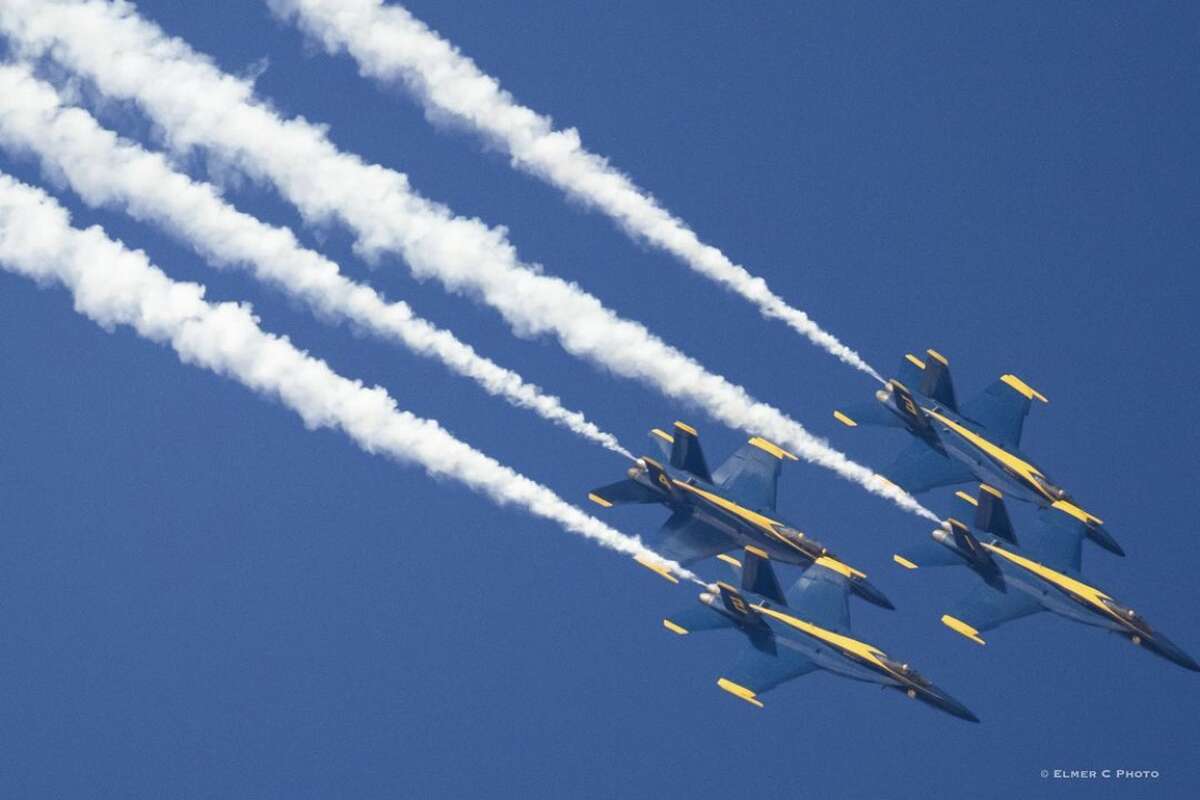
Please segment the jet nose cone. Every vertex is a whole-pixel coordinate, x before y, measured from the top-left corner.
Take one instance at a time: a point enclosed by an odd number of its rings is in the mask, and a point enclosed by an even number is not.
[[[963,704],[937,687],[929,686],[923,691],[917,690],[917,698],[938,709],[961,719],[974,723],[979,723],[980,719]]]
[[[1150,651],[1190,671],[1200,672],[1200,664],[1188,654],[1163,635],[1155,635],[1153,639],[1143,640],[1142,644]]]
[[[1124,557],[1126,554],[1123,548],[1112,535],[1106,529],[1103,525],[1097,523],[1088,526],[1088,536],[1097,544],[1101,547],[1118,556]]]
[[[895,606],[886,595],[867,579],[856,577],[851,582],[851,587],[853,591],[865,600],[880,607],[890,610],[895,610]]]

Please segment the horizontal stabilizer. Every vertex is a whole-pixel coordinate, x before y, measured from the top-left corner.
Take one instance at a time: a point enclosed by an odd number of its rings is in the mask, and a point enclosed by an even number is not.
[[[686,608],[680,609],[672,613],[663,620],[663,627],[667,630],[678,635],[733,628],[733,622],[725,615],[701,602],[696,602]]]
[[[926,540],[903,549],[893,556],[893,562],[906,569],[913,570],[920,568],[929,568],[949,566],[963,566],[962,558],[939,542],[931,540]]]
[[[588,498],[593,502],[606,508],[618,505],[654,503],[661,501],[662,497],[659,493],[634,480],[627,479],[594,489],[589,493]]]
[[[903,421],[883,404],[877,400],[872,400],[865,402],[845,405],[834,411],[833,417],[847,427],[867,426],[901,428],[905,427]]]

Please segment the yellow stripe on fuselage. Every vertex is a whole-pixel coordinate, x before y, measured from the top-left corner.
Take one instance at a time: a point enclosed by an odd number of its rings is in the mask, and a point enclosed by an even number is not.
[[[706,500],[720,508],[775,535],[774,526],[782,524],[777,521],[739,505],[723,497],[678,480],[671,480],[675,487],[692,493]]]
[[[838,573],[849,578],[853,577],[866,578],[865,574],[835,559],[828,556],[820,556],[814,563]]]
[[[982,543],[989,551],[1028,571],[1063,590],[1072,596],[1088,603],[1097,609],[1121,621],[1121,619],[1104,604],[1103,599],[1111,599],[1108,595],[1098,589],[1037,562],[992,544]]]
[[[1048,500],[1055,501],[1053,497],[1043,490],[1033,476],[1044,477],[1036,467],[965,427],[930,409],[925,409],[926,413],[946,426],[976,447],[1016,474]]]
[[[756,527],[771,539],[782,543],[802,552],[804,551],[788,539],[777,532],[774,526],[783,524],[777,521],[739,505],[723,497],[683,482],[671,481],[676,487],[693,493],[706,500],[721,509]]]
[[[680,481],[672,480],[672,484],[677,488],[690,492],[704,499],[723,510],[754,526],[771,539],[786,545],[799,552],[807,554],[805,550],[777,531],[775,527],[784,525],[780,522],[748,509],[721,496]],[[866,574],[828,556],[821,556],[815,562],[846,576],[864,578]]]
[[[845,635],[834,632],[793,616],[762,605],[754,605],[755,611],[768,616],[808,635],[838,648],[844,652],[860,658],[890,673],[890,671],[881,660],[886,655],[873,646]]]
[[[1053,503],[1052,507],[1069,515],[1088,525],[1094,524],[1098,525],[1102,525],[1103,521],[1075,505],[1067,501],[1060,500]]]

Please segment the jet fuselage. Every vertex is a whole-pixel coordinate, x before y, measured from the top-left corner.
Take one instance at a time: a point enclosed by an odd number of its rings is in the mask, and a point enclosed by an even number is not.
[[[770,641],[777,648],[786,648],[801,654],[822,669],[849,679],[876,684],[903,692],[907,695],[955,716],[972,721],[979,721],[965,706],[937,687],[908,665],[891,659],[879,649],[845,634],[827,629],[796,616],[788,607],[775,604],[766,598],[747,592],[746,599],[750,602],[756,625],[765,624],[770,633]],[[731,620],[738,629],[751,636],[761,636],[740,618],[726,611],[716,593],[704,592],[699,598],[710,610]]]
[[[1166,637],[1149,626],[1145,619],[1104,592],[1071,575],[1040,563],[1011,545],[997,541],[982,543],[1003,575],[1005,588],[1009,591],[1018,591],[1030,596],[1047,611],[1079,623],[1115,632],[1135,644],[1188,669],[1200,672],[1200,665]]]

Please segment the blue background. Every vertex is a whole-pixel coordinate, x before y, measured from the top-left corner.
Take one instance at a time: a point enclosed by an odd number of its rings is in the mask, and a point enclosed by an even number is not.
[[[0,795],[84,797],[652,797],[1183,796],[1199,789],[1196,676],[1103,634],[1043,615],[998,630],[978,649],[937,622],[972,579],[959,571],[905,573],[889,561],[894,550],[927,534],[929,525],[810,465],[787,466],[780,493],[783,514],[866,569],[900,610],[853,604],[857,633],[920,668],[984,719],[974,727],[872,687],[818,674],[773,692],[760,712],[713,686],[738,644],[731,634],[674,638],[658,622],[691,595],[556,527],[357,450],[338,433],[305,431],[294,415],[121,330],[108,335],[72,311],[67,295],[0,273],[0,710]],[[422,0],[408,4],[529,105],[571,127],[699,232],[889,373],[905,351],[934,347],[948,356],[963,395],[1012,370],[1050,397],[1026,424],[1026,448],[1104,520],[1130,553],[1124,561],[1087,546],[1084,571],[1197,656],[1196,425],[1199,190],[1196,7],[1152,4],[908,4],[486,3]],[[868,397],[874,385],[663,255],[643,248],[463,133],[432,128],[408,97],[361,80],[348,58],[328,59],[255,2],[142,2],[144,13],[236,73],[269,58],[258,88],[283,111],[327,123],[338,146],[408,173],[419,191],[509,230],[523,257],[571,279],[870,465],[883,466],[905,442],[901,434],[842,429],[829,415],[836,403]],[[302,309],[242,276],[213,273],[186,249],[114,213],[93,213],[59,190],[81,224],[97,222],[179,278],[205,281],[213,298],[250,299],[264,322],[346,374],[385,385],[403,404],[573,500],[620,475],[621,460],[492,399],[431,363],[310,319]],[[647,428],[681,418],[697,426],[715,463],[745,436],[568,357],[550,340],[516,340],[492,311],[412,280],[399,261],[369,268],[351,256],[347,235],[331,228],[301,235],[361,277],[561,396],[642,452]],[[1160,779],[1140,782],[1042,780],[1040,769],[1158,769]],[[238,206],[279,224],[299,225],[295,214],[261,186],[230,190]],[[664,511],[627,507],[603,515],[627,532],[653,532]],[[131,136],[148,133],[137,114],[108,104],[103,119]],[[0,169],[42,181],[34,163],[2,154]],[[962,505],[943,490],[926,498],[942,514]]]

